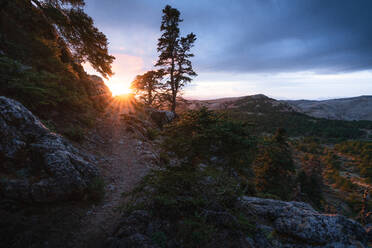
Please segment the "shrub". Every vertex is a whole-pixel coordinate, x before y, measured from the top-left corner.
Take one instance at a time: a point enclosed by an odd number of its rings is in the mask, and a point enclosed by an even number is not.
[[[293,187],[293,175],[295,170],[290,149],[283,134],[283,130],[278,130],[277,134],[265,140],[259,147],[259,152],[254,162],[254,168],[256,188],[258,192],[275,195],[285,200],[289,200]]]
[[[246,232],[255,230],[255,225],[253,219],[245,216],[235,209],[237,199],[246,191],[244,184],[241,184],[242,179],[233,177],[224,171],[211,167],[202,171],[195,167],[184,163],[182,166],[167,167],[160,170],[153,171],[143,179],[139,186],[134,191],[128,195],[131,200],[126,209],[132,211],[136,209],[147,209],[151,214],[153,219],[160,219],[169,223],[173,227],[170,229],[165,228],[156,231],[157,234],[155,238],[162,243],[165,237],[175,237],[183,242],[185,247],[203,247],[210,243],[215,237],[214,235],[224,230],[233,234],[236,234],[242,231]],[[217,219],[209,218],[209,214],[218,212],[232,217],[235,221],[227,223],[218,221]]]
[[[248,168],[253,158],[253,153],[256,143],[255,139],[250,133],[245,123],[230,120],[224,115],[203,108],[199,110],[189,111],[180,116],[179,120],[171,124],[166,127],[164,133],[166,137],[163,148],[174,153],[180,158],[186,159],[190,164],[194,164],[202,162],[208,162],[213,157],[222,158],[223,165],[233,168]]]
[[[70,125],[63,133],[65,135],[70,139],[74,141],[79,142],[83,141],[85,133],[85,132],[83,128],[77,125],[73,126],[74,125]]]
[[[155,140],[159,135],[159,131],[157,129],[149,128],[146,131],[146,137],[150,140]]]

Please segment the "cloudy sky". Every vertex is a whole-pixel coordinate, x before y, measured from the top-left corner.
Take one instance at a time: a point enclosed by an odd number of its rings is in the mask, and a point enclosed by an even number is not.
[[[116,74],[107,84],[115,91],[129,85],[136,75],[152,69],[157,57],[156,46],[160,33],[161,10],[167,4],[179,9],[184,20],[180,27],[183,35],[193,31],[198,38],[193,49],[195,56],[193,62],[194,68],[198,75],[190,86],[185,89],[184,96],[188,98],[205,99],[256,94],[261,93],[280,99],[322,99],[363,95],[372,95],[372,26],[371,22],[372,4],[371,0],[194,0],[86,0],[86,13],[92,16],[97,27],[108,36],[110,44],[110,51],[116,58],[113,68]]]

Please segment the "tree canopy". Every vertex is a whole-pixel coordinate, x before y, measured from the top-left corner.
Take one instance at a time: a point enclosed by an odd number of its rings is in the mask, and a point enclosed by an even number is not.
[[[162,20],[160,30],[163,32],[158,41],[157,50],[160,54],[157,62],[155,66],[162,68],[164,72],[164,76],[168,77],[167,81],[164,84],[166,91],[167,99],[170,103],[172,112],[175,112],[179,90],[191,81],[191,77],[197,75],[193,70],[190,58],[194,56],[190,51],[196,40],[195,34],[191,33],[184,37],[180,37],[179,23],[183,21],[180,17],[180,13],[178,10],[168,5],[163,9]]]
[[[94,25],[93,19],[86,14],[82,8],[85,4],[84,0],[47,0],[43,1],[33,0],[32,1],[49,23],[55,26],[55,30],[58,36],[60,36],[67,45],[75,59],[80,63],[89,62],[95,70],[99,72],[102,76],[106,78],[112,75],[111,64],[115,58],[108,53],[108,41],[105,35],[97,29]]]
[[[161,97],[159,90],[161,87],[161,80],[163,76],[163,72],[161,70],[157,71],[151,70],[141,75],[137,75],[135,79],[131,84],[131,88],[135,90],[136,94],[138,94],[140,99],[148,106],[154,106],[158,105]]]

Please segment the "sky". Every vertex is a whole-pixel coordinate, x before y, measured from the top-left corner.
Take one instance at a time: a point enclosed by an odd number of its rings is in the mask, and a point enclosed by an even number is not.
[[[94,20],[96,26],[108,37],[110,53],[116,57],[113,67],[115,74],[107,83],[114,93],[127,88],[134,77],[154,68],[158,54],[156,50],[157,40],[160,36],[160,26],[162,10],[167,3],[180,11],[183,21],[180,25],[182,37],[191,32],[196,34],[197,40],[192,51],[196,56],[192,59],[194,70],[199,74],[184,90],[183,97],[191,99],[209,99],[257,94],[264,94],[279,99],[325,99],[366,95],[372,95],[372,26],[371,22],[372,4],[371,0],[232,0],[86,0],[85,10]],[[93,73],[92,69],[86,66],[88,72]]]

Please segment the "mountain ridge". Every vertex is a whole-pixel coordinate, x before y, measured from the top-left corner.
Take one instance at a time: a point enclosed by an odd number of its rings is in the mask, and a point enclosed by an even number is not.
[[[243,102],[253,100],[262,100],[265,102],[272,104],[273,107],[280,107],[282,111],[302,113],[312,117],[329,119],[334,120],[346,120],[350,121],[355,120],[367,120],[372,121],[372,95],[367,95],[345,98],[340,98],[324,100],[308,100],[304,99],[298,100],[278,100],[267,96],[263,94],[254,94],[256,95],[251,95],[236,97],[230,97],[206,100],[185,100],[185,102],[181,108],[192,109],[197,109],[204,106],[212,110],[221,110],[235,108]],[[254,111],[251,108],[250,111]]]
[[[360,96],[347,98],[341,98],[325,100],[315,101],[317,100],[294,100],[284,101],[300,109],[303,113],[314,117],[321,118],[341,120],[372,120],[372,95],[364,95]]]

